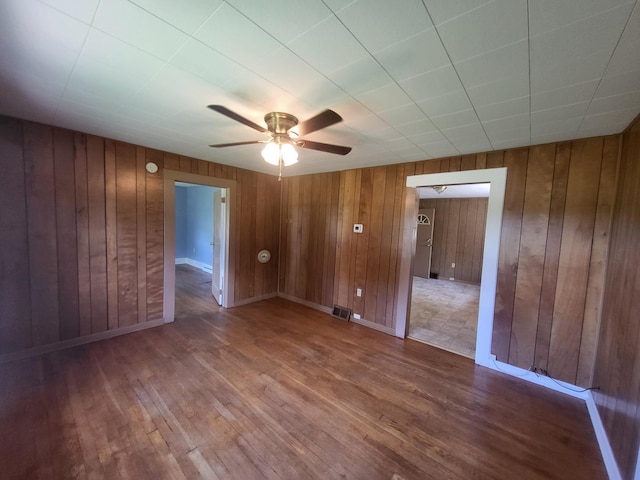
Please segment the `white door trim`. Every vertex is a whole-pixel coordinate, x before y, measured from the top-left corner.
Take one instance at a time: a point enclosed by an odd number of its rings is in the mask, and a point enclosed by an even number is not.
[[[416,187],[436,185],[480,183],[491,183],[488,203],[480,294],[475,360],[478,365],[492,366],[491,348],[501,229],[507,173],[507,168],[499,168],[407,176],[405,208],[401,263],[398,291],[395,335],[404,339],[406,332],[411,292],[411,269],[412,256],[415,249],[415,218],[417,207]]]
[[[164,187],[164,269],[163,292],[163,315],[164,323],[170,323],[174,321],[175,311],[175,182],[177,181],[226,189],[226,232],[225,245],[229,246],[233,244],[234,236],[235,203],[233,201],[237,184],[235,180],[223,179],[190,173],[164,169],[163,173]],[[235,298],[235,293],[233,288],[235,275],[235,261],[233,249],[227,248],[223,259],[224,281],[223,289],[227,294],[223,296],[223,307],[228,308],[234,306]]]

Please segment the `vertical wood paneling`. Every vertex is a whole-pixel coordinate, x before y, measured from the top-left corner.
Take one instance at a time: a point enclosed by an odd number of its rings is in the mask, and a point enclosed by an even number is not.
[[[92,334],[108,330],[107,272],[106,233],[106,193],[105,170],[105,154],[104,139],[90,135],[87,138],[87,161],[89,224],[89,237],[91,292],[91,324]]]
[[[640,442],[640,356],[637,351],[640,340],[640,304],[638,300],[640,293],[640,202],[640,122],[636,119],[635,123],[622,137],[622,151],[616,198],[614,208],[602,310],[602,323],[593,383],[601,388],[593,394],[620,471],[622,478],[634,478]]]
[[[163,280],[164,258],[164,216],[163,199],[164,195],[162,171],[166,159],[161,152],[149,149],[145,149],[146,160],[156,163],[159,167],[159,172],[155,174],[145,173],[146,197],[145,209],[146,213],[146,289],[147,321],[163,319]]]
[[[620,137],[605,137],[604,142],[599,184],[599,189],[590,262],[586,296],[584,317],[580,344],[577,377],[576,383],[582,385],[591,385],[601,316],[601,302],[604,289],[605,274],[609,240],[609,233],[611,217],[615,200],[615,189],[617,160],[620,149]]]
[[[138,308],[137,317],[137,323],[147,322],[147,293],[146,278],[147,274],[146,253],[146,176],[145,163],[146,165],[145,150],[143,147],[136,147],[135,173],[136,177],[136,239],[137,243],[136,248],[137,274],[137,304]]]
[[[3,117],[0,122],[0,146],[4,170],[2,180],[0,238],[7,254],[0,256],[2,275],[0,355],[129,326],[142,322],[161,320],[163,312],[164,220],[163,169],[166,165],[200,174],[212,174],[239,181],[232,203],[239,206],[240,215],[236,215],[236,241],[231,247],[241,266],[234,273],[239,286],[235,300],[245,300],[276,292],[277,285],[280,185],[273,176],[205,162],[98,137]],[[312,283],[333,288],[334,268],[325,269],[321,260],[316,260]],[[257,267],[256,255],[258,247],[272,250],[273,261]],[[155,174],[148,174],[144,167],[147,161],[155,162],[161,170]],[[339,188],[337,184],[333,187],[335,212]],[[331,281],[324,282],[321,271],[331,272]],[[320,246],[320,239],[310,238],[308,244]],[[335,225],[327,224],[327,230],[335,232]],[[325,193],[316,188],[317,200]],[[326,300],[334,300],[331,292]]]
[[[506,151],[504,158],[504,165],[507,169],[507,182],[505,195],[500,248],[493,334],[492,351],[500,361],[508,361],[514,303],[522,220],[528,151],[526,148]]]
[[[24,123],[24,154],[26,185],[26,199],[28,226],[28,234],[31,310],[31,324],[33,345],[37,346],[57,342],[60,338],[59,313],[57,245],[56,234],[56,220],[53,147],[52,128],[42,125],[29,122]]]
[[[75,184],[75,200],[77,259],[78,275],[77,274],[78,292],[79,336],[86,336],[92,332],[91,323],[91,281],[90,258],[89,216],[88,193],[87,141],[87,136],[76,132],[73,137]]]
[[[558,269],[566,193],[571,147],[571,143],[563,143],[556,146],[554,173],[550,205],[542,283],[541,287],[535,350],[535,366],[547,371],[548,365],[549,349],[557,280]]]
[[[58,274],[59,318],[60,339],[64,340],[77,337],[80,333],[77,243],[75,192],[75,166],[73,132],[61,129],[53,129],[54,180],[55,186],[56,225]]]
[[[117,182],[116,157],[116,145],[114,141],[106,139],[105,142],[104,158],[105,172],[105,213],[106,231],[107,296],[108,318],[108,329],[111,330],[118,328],[118,299],[119,295],[118,288],[118,235],[116,186]]]
[[[530,148],[527,171],[522,222],[522,227],[515,293],[514,308],[509,355],[509,363],[527,369],[533,366],[544,263],[554,167],[555,145],[549,144]]]
[[[602,138],[575,141],[573,144],[570,163],[562,238],[561,244],[550,348],[549,372],[552,376],[572,383],[576,381],[577,368],[586,292],[589,275],[589,268],[597,201],[597,195],[593,193],[598,191],[603,143]]]
[[[366,275],[363,294],[365,299],[364,318],[380,323],[384,324],[386,313],[386,308],[383,315],[377,314],[377,300],[379,283],[382,283],[384,277],[380,278],[380,264],[383,222],[383,216],[385,199],[384,194],[386,183],[386,177],[387,173],[385,167],[377,167],[372,170],[373,175],[371,209],[371,216],[369,222],[370,227],[369,244],[367,255]]]
[[[0,148],[3,172],[0,176],[0,234],[2,238],[2,248],[0,248],[0,303],[0,332],[0,352],[13,352],[27,348],[32,345],[30,282],[29,275],[27,218],[25,182],[25,173],[23,159],[23,125],[20,121],[0,116]]]
[[[433,240],[431,272],[438,274],[440,279],[449,279],[447,275],[454,274],[454,279],[462,282],[479,284],[480,280],[484,242],[486,213],[488,202],[487,198],[471,198],[467,199],[424,199],[420,201],[420,208],[434,209]],[[449,253],[448,244],[453,244],[457,246],[452,257]],[[456,262],[456,269],[451,269],[451,262]]]

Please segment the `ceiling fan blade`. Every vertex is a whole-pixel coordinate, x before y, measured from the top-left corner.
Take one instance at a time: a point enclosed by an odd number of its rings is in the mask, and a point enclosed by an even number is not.
[[[232,111],[223,106],[219,105],[210,105],[207,107],[236,121],[256,130],[264,133],[268,133],[267,129]]]
[[[342,146],[311,141],[305,140],[301,140],[295,143],[304,148],[312,149],[325,152],[341,155],[345,155],[349,153],[353,148]]]
[[[255,140],[257,141],[232,142],[234,143],[217,144],[209,145],[211,147],[217,148],[235,146],[245,145],[263,143],[265,142],[261,141]]]
[[[326,110],[309,119],[298,124],[298,128],[297,128],[299,136],[303,136],[310,133],[327,127],[342,121],[342,117],[332,110]]]

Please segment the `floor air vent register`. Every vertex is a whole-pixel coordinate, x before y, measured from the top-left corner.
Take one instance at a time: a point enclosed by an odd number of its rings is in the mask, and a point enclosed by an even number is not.
[[[336,317],[344,320],[349,321],[351,316],[351,310],[337,305],[334,305],[332,315]]]

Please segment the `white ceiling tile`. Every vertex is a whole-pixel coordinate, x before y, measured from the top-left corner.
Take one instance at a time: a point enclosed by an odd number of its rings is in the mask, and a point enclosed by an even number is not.
[[[478,116],[483,123],[483,124],[490,121],[518,115],[527,114],[529,113],[529,106],[530,100],[528,96],[525,96],[505,101],[487,105],[478,106],[476,109]]]
[[[323,0],[323,4],[324,2],[333,12],[337,12],[345,8],[356,1],[358,0]]]
[[[322,2],[315,0],[298,0],[293,4],[287,0],[272,0],[266,1],[244,0],[228,0],[226,1],[264,30],[269,32],[284,45],[333,14]]]
[[[629,0],[583,0],[578,2],[549,0],[537,0],[529,3],[530,35],[535,36],[548,31],[554,30],[586,18],[598,15],[612,8],[622,5],[635,3]]]
[[[494,150],[499,150],[512,148],[516,148],[525,146],[530,145],[530,136],[522,137],[517,137],[509,136],[509,138],[505,140],[495,140],[491,139],[491,143]]]
[[[482,126],[479,122],[463,126],[458,126],[441,130],[442,134],[446,136],[453,144],[457,146],[457,140],[486,138],[487,136]]]
[[[293,53],[286,47],[282,47],[271,54],[266,56],[261,62],[256,65],[255,72],[268,81],[293,95],[303,98],[306,90],[312,90],[315,86],[325,82],[325,77],[299,57]]]
[[[442,142],[448,142],[447,137],[442,134],[439,130],[435,130],[412,135],[407,135],[407,139],[413,143],[420,146],[424,147],[426,145]],[[404,132],[403,126],[397,127],[405,133]]]
[[[569,85],[584,83],[594,80],[598,80],[602,77],[610,55],[607,51],[601,50],[587,55],[584,57],[575,57],[558,64],[549,64],[543,60],[532,60],[531,71],[531,91],[533,95],[538,93],[561,89]]]
[[[369,55],[367,51],[361,45],[336,17],[331,16],[316,25],[299,36],[290,41],[287,45],[292,51],[312,65],[320,72],[327,74]]]
[[[525,78],[529,73],[528,40],[516,42],[508,45],[460,62],[455,63],[455,67],[465,88],[470,88],[495,82],[504,78]]]
[[[193,36],[222,54],[250,69],[281,47],[281,43],[231,6],[225,3],[195,32]]]
[[[504,130],[488,131],[487,133],[492,145],[498,149],[497,144],[504,145],[498,148],[505,148],[504,144],[510,141],[514,142],[519,146],[528,144],[530,140],[530,124],[525,126],[521,126],[517,128],[509,128],[507,125]]]
[[[487,135],[491,138],[493,134],[504,131],[526,129],[528,132],[530,125],[530,117],[528,112],[524,114],[516,115],[502,118],[490,121],[484,121],[482,124]]]
[[[532,141],[543,136],[564,136],[565,139],[572,139],[577,131],[582,121],[582,117],[574,117],[576,118],[571,118],[543,121],[545,120],[535,121],[532,120],[531,129],[531,133]]]
[[[437,27],[443,43],[453,62],[455,63],[527,38],[527,0],[496,0],[481,7],[459,16]],[[493,28],[497,18],[500,18],[500,28]],[[459,34],[464,31],[464,35]]]
[[[432,27],[432,24],[423,5],[420,0],[404,0],[400,9],[398,4],[387,0],[360,0],[339,11],[337,15],[346,26],[360,41],[368,51],[374,53],[391,45],[402,41],[422,31]]]
[[[126,0],[111,0],[100,4],[93,23],[93,27],[109,34],[133,46],[164,60],[168,60],[188,38],[186,34],[130,2]]]
[[[61,95],[81,50],[89,30],[88,26],[46,5],[29,0],[8,0],[3,3],[1,17],[4,25],[0,29],[0,64],[3,68],[0,73],[5,95],[14,96],[29,85],[40,93],[52,96]]]
[[[425,0],[425,4],[435,24],[438,25],[475,10],[494,1],[495,0],[458,0],[454,1],[448,0]]]
[[[494,148],[486,137],[481,137],[479,138],[461,139],[454,142],[454,145],[458,151],[462,154],[469,154],[490,151]]]
[[[223,85],[246,69],[235,62],[219,53],[210,47],[195,39],[189,39],[183,46],[171,59],[171,64],[205,80],[215,85]]]
[[[640,89],[640,69],[614,75],[605,75],[598,87],[595,96],[597,98],[609,97],[621,93],[635,91]]]
[[[531,118],[532,123],[540,123],[550,121],[580,117],[585,115],[590,102],[582,102],[576,104],[566,105],[544,110],[532,111]]]
[[[437,97],[460,90],[462,86],[452,65],[447,66],[407,79],[399,83],[408,95],[416,102],[429,98]]]
[[[529,77],[522,75],[502,79],[483,85],[468,88],[467,91],[473,105],[477,108],[481,106],[504,102],[512,99],[524,97],[529,95]]]
[[[430,98],[416,102],[419,107],[430,117],[443,115],[471,109],[472,106],[465,91],[461,87],[459,90],[436,97]]]
[[[604,113],[584,116],[579,132],[582,136],[586,131],[592,134],[584,136],[591,136],[607,134],[613,134],[622,132],[633,120],[637,115],[637,108],[628,108]],[[595,133],[599,131],[601,133]]]
[[[88,37],[82,54],[78,60],[73,73],[69,80],[65,96],[72,99],[77,97],[77,92],[89,93],[101,98],[112,98],[112,102],[121,101],[123,97],[132,96],[143,87],[162,69],[165,64],[157,58],[115,38],[96,30],[92,30]]]
[[[640,49],[640,8],[637,4],[631,15],[623,33],[611,59],[606,71],[606,75],[613,75],[632,71],[640,69],[640,55],[637,54]]]
[[[396,83],[391,83],[381,88],[357,95],[354,97],[373,112],[377,112],[394,108],[412,103],[412,101],[402,89]]]
[[[608,97],[603,97],[595,99],[590,104],[587,111],[587,115],[591,115],[610,112],[628,108],[630,106],[640,105],[640,84],[637,85],[638,90]]]
[[[190,0],[187,2],[177,2],[173,0],[128,0],[148,12],[188,34],[192,34],[214,11],[222,5],[223,0]]]
[[[397,82],[450,64],[449,58],[435,30],[431,28],[415,35],[403,41],[378,51],[375,56],[385,69]]]
[[[426,133],[437,131],[435,125],[428,119],[423,117],[423,118],[413,121],[406,123],[399,123],[394,126],[406,137],[410,137]]]
[[[563,105],[568,105],[582,102],[590,100],[593,96],[599,83],[598,79],[574,85],[569,85],[559,89],[534,94],[531,98],[531,107],[533,111],[548,109]]]
[[[91,24],[100,0],[85,0],[81,1],[75,0],[38,0],[48,5],[86,24]]]
[[[433,117],[430,117],[431,121],[441,130],[452,128],[458,128],[478,123],[478,118],[474,109]]]
[[[268,111],[286,111],[290,112],[300,105],[300,101],[295,97],[273,83],[266,80],[260,76],[248,70],[243,70],[223,86],[219,94],[220,100],[216,101],[212,101],[209,103],[223,103],[225,98],[229,98],[244,104],[248,102],[248,104],[262,106],[261,110],[265,110],[262,115]]]
[[[457,155],[459,154],[458,150],[447,140],[439,142],[434,142],[428,145],[423,146],[423,149],[430,155],[434,158],[440,158]]]
[[[394,81],[372,57],[368,56],[328,74],[329,79],[338,85],[351,95],[356,95],[376,89],[392,83]]]
[[[612,9],[602,14],[579,21],[560,29],[531,38],[531,88],[534,93],[560,88],[565,85],[578,83],[601,77],[622,32],[630,13],[630,6],[625,6]]]
[[[424,114],[414,103],[396,107],[385,111],[379,112],[379,116],[389,124],[395,126],[407,123],[416,122],[427,119]]]

